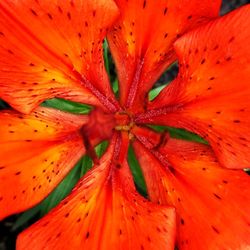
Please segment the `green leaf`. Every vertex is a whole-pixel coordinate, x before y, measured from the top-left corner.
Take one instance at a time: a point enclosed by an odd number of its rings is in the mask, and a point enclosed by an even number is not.
[[[108,146],[108,141],[104,141],[102,142],[95,147],[95,150],[98,157],[100,158],[106,150]]]
[[[159,94],[167,85],[171,83],[171,80],[167,80],[169,81],[164,84],[160,86],[158,85],[162,83],[157,83],[154,85],[159,86],[154,88],[149,92],[149,101],[151,101],[155,99]],[[179,63],[175,62],[173,63],[172,63],[164,73],[163,75],[167,73],[172,71],[173,73],[173,67],[177,67],[175,66]]]
[[[109,49],[107,40],[105,39],[103,43],[103,52],[105,67],[109,77],[110,77],[110,70],[109,55]]]
[[[112,87],[113,89],[113,91],[117,97],[118,95],[119,88],[118,79],[116,78],[113,83]]]
[[[78,103],[67,100],[62,99],[58,98],[55,98],[47,100],[41,104],[45,107],[50,107],[64,111],[72,113],[81,114],[87,114],[91,111],[91,107],[85,104]]]
[[[25,225],[38,214],[41,209],[41,204],[38,205],[33,208],[32,208],[25,212],[20,215],[13,225],[11,229],[12,231],[16,231],[17,229],[21,228]]]
[[[188,131],[184,129],[177,128],[166,126],[149,125],[149,127],[159,132],[169,131],[171,137],[178,139],[181,139],[189,141],[194,141],[200,143],[207,144],[209,143],[198,135],[194,133]]]
[[[169,131],[170,135],[171,136],[178,139],[182,139],[190,141],[194,141],[200,143],[207,144],[209,143],[198,135],[194,133],[188,131],[184,129],[183,129],[168,127],[167,130]]]
[[[85,155],[82,159],[81,163],[81,167],[80,176],[81,177],[87,173],[87,171],[91,169],[93,165],[93,162],[91,158],[87,155]]]
[[[134,180],[135,184],[139,193],[145,197],[147,197],[147,190],[145,180],[139,163],[136,157],[133,149],[131,145],[130,146],[128,152],[128,161]]]
[[[91,169],[93,165],[93,162],[91,158],[87,155],[86,155],[82,158],[81,165],[81,169],[80,176],[81,176],[85,175],[87,171]],[[97,153],[98,158],[100,158],[106,150],[108,146],[108,141],[103,141],[95,147],[96,155]]]
[[[110,52],[108,43],[106,39],[105,38],[103,45],[103,51],[104,61],[106,72],[107,72],[111,83],[112,83],[112,87],[113,91],[114,92],[117,97],[118,95],[119,88],[118,81],[116,74],[114,74],[114,64],[111,53]]]
[[[149,92],[149,100],[151,101],[156,98],[159,94],[168,84],[164,84],[164,85],[157,87],[153,89]]]

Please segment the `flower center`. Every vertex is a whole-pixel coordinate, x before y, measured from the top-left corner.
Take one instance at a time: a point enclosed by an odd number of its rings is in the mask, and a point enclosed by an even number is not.
[[[112,135],[114,130],[119,131],[128,131],[133,127],[134,123],[132,117],[129,113],[124,111],[115,113],[107,113],[102,110],[103,109],[97,108],[96,107],[88,116],[88,123],[82,127],[82,135],[85,142],[85,144],[89,144],[93,146],[104,140],[110,139]]]
[[[119,112],[114,115],[116,123],[115,129],[118,131],[130,131],[130,129],[134,126],[134,122],[131,114],[128,113],[124,111],[123,112]]]
[[[107,113],[99,108],[95,108],[88,116],[88,120],[87,124],[83,125],[81,129],[81,133],[86,150],[87,154],[92,158],[94,162],[98,163],[98,159],[95,153],[94,149],[96,145],[103,141],[111,138],[114,131],[125,131],[129,132],[132,127],[133,127],[134,123],[132,117],[128,112]]]

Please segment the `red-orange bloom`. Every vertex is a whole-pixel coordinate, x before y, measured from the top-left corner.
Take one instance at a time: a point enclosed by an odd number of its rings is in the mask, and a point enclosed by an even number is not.
[[[17,249],[161,249],[174,249],[176,243],[180,249],[250,249],[250,215],[249,176],[241,169],[250,167],[249,152],[249,108],[250,50],[248,43],[250,36],[250,5],[246,6],[223,17],[217,18],[221,1],[179,0],[172,1],[160,0],[118,0],[52,1],[25,0],[15,1],[7,0],[0,3],[0,97],[18,111],[6,110],[0,112],[0,219],[25,210],[37,204],[51,192],[73,167],[80,157],[87,153],[93,158],[95,165],[79,182],[71,194],[46,216],[20,234],[17,241]],[[68,114],[51,108],[37,107],[42,101],[54,97],[59,97],[92,105],[96,108],[87,115]],[[152,124],[165,125],[188,129],[207,139],[210,145],[206,145],[169,138],[169,134],[156,132],[147,126]],[[150,200],[138,195],[127,161],[128,144],[133,146],[143,171]],[[104,65],[102,51],[102,42],[106,35],[117,67],[119,82],[119,101],[113,94]],[[159,76],[178,58],[180,66],[179,76],[152,101],[148,101],[148,93]],[[96,158],[94,147],[103,140],[109,140],[109,147],[100,159]]]

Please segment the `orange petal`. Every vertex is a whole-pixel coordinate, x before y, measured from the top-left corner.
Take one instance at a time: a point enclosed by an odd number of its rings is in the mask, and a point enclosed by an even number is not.
[[[146,249],[150,250],[157,249],[173,249],[175,238],[175,209],[164,206],[159,206],[149,202],[136,193],[126,160],[119,155],[124,148],[124,143],[118,140],[113,140],[108,150],[102,158],[99,165],[95,166],[79,183],[69,197],[42,219],[19,235],[17,242],[17,249],[42,249],[46,248],[51,249],[70,249],[110,249],[135,250]],[[118,166],[116,161],[117,157],[124,160]]]
[[[118,13],[117,7],[112,0],[108,0],[62,1],[61,2],[46,0],[42,1],[28,0],[15,1],[7,0],[0,3],[0,56],[2,59],[0,63],[0,97],[6,101],[12,106],[21,112],[28,113],[44,100],[55,96],[95,105],[102,105],[110,110],[114,110],[116,104],[110,86],[103,62],[102,47],[102,42],[106,34],[107,30],[112,24]]]
[[[250,133],[249,129],[250,123],[250,98],[250,87],[249,83],[250,75],[250,49],[249,45],[250,35],[250,5],[247,5],[209,24],[186,35],[175,44],[181,67],[178,78],[155,99],[151,106],[152,109],[158,109],[158,111],[150,110],[151,114],[155,113],[157,117],[150,115],[146,119],[144,114],[144,122],[152,121],[156,123],[185,128],[191,131],[198,133],[209,141],[221,163],[226,167],[231,168],[250,168],[250,162],[249,158],[250,150]]]
[[[78,116],[47,108],[39,108],[30,115],[22,115],[13,111],[2,111],[0,114],[0,220],[9,215],[20,212],[36,204],[46,197],[58,184],[75,164],[85,151],[80,134],[78,132],[79,128],[86,122],[85,116]]]
[[[207,146],[195,143],[172,139],[170,139],[166,145],[157,151],[146,148],[138,141],[133,144],[140,163],[142,167],[148,190],[149,195],[151,200],[160,204],[169,204],[176,207],[178,228],[177,242],[180,250],[187,249],[197,249],[204,250],[211,249],[215,250],[230,249],[249,249],[250,245],[250,206],[249,187],[250,177],[241,170],[230,170],[220,167],[211,149]]]
[[[141,103],[146,101],[147,93],[157,79],[176,58],[173,49],[173,43],[179,36],[200,23],[205,21],[209,18],[217,16],[221,1],[217,0],[211,2],[207,0],[203,1],[195,0],[190,1],[186,0],[179,1],[175,0],[171,1],[161,0],[133,0],[129,1],[125,0],[115,0],[121,12],[120,19],[115,25],[112,31],[108,36],[109,43],[117,66],[120,84],[120,96],[122,105],[129,107],[134,106],[133,108],[137,110],[142,109]]]

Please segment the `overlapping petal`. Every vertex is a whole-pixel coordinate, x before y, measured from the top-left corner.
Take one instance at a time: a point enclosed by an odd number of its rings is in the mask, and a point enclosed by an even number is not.
[[[8,110],[0,112],[0,208],[0,219],[14,213],[20,212],[36,204],[46,197],[58,184],[85,152],[85,150],[79,130],[82,125],[87,121],[86,117],[69,114],[47,108],[40,108],[28,115],[21,115],[17,112]]]
[[[221,167],[209,146],[170,139],[167,133],[160,134],[139,125],[147,123],[157,123],[185,128],[197,133],[206,138],[210,143],[223,166],[231,168],[244,168],[250,165],[248,158],[250,135],[248,129],[249,86],[250,64],[249,35],[246,31],[250,23],[250,5],[209,23],[178,39],[183,34],[217,16],[221,1],[154,0],[119,0],[51,1],[25,0],[15,1],[7,0],[0,3],[0,97],[20,112],[32,114],[23,115],[9,110],[0,112],[0,219],[34,206],[51,192],[85,152],[94,157],[95,166],[80,181],[72,193],[47,215],[20,235],[17,242],[17,249],[132,249],[174,249],[176,233],[176,215],[174,207],[177,211],[177,242],[180,249],[250,249],[250,214],[248,189],[250,177],[240,170],[229,170]],[[102,41],[119,14],[120,8],[120,17],[110,33],[108,39],[117,67],[120,84],[120,100],[125,112],[117,113],[119,106],[113,95],[104,66],[102,55]],[[43,100],[53,97],[60,97],[99,106],[104,109],[96,108],[89,117],[72,115],[46,108],[35,109]],[[151,203],[139,195],[135,189],[126,158],[129,140],[133,141],[134,148],[142,167]],[[175,60],[177,55],[180,63],[180,72],[178,78],[162,92],[154,102],[148,103],[147,93],[161,73]],[[102,139],[109,139],[113,135],[108,150],[100,160],[95,161],[94,145]],[[148,112],[139,114],[147,108]]]
[[[180,62],[180,72],[178,78],[165,89],[162,92],[150,105],[150,110],[147,115],[143,115],[138,119],[145,122],[181,127],[188,129],[201,135],[209,141],[221,163],[226,167],[231,168],[246,168],[250,167],[249,153],[250,132],[249,131],[250,122],[249,118],[250,94],[249,75],[250,77],[250,49],[249,45],[250,35],[249,29],[250,21],[250,4],[243,7],[184,36],[176,42],[175,46]]]
[[[151,200],[160,204],[169,204],[176,207],[177,217],[177,241],[179,249],[199,249],[203,250],[212,249],[216,250],[227,249],[249,249],[250,245],[249,235],[250,231],[250,210],[249,185],[250,177],[241,170],[230,170],[222,168],[218,163],[214,155],[209,146],[174,139],[170,139],[165,145],[157,149],[148,148],[143,141],[139,142],[134,142],[134,147],[140,163],[142,167],[148,190],[149,196]]]
[[[73,1],[69,0],[61,1],[54,1],[46,0],[42,1],[28,0],[15,1],[7,0],[0,3],[0,96],[13,107],[21,112],[28,113],[44,100],[57,96],[70,99],[75,101],[102,106],[110,110],[115,110],[116,105],[105,70],[102,53],[102,42],[108,29],[112,24],[119,13],[115,4],[112,0],[99,0]]]
[[[146,102],[147,93],[157,79],[176,58],[173,49],[173,44],[176,39],[188,30],[210,18],[217,17],[221,1],[220,0],[206,1],[201,1],[195,0],[191,1],[185,0],[173,0],[175,1],[161,0],[157,1],[151,0],[134,0],[130,1],[122,0],[115,0],[121,12],[121,16],[108,37],[109,43],[117,66],[120,85],[120,99],[123,106],[139,110],[143,109],[142,103]]]
[[[126,160],[127,144],[126,140],[121,141],[119,136],[115,136],[111,142],[108,150],[100,160],[100,164],[95,166],[79,183],[68,198],[61,202],[59,206],[53,210],[46,216],[21,234],[18,239],[17,245],[17,249],[69,249],[78,249],[82,248],[87,249],[150,249],[173,249],[175,236],[175,212],[173,208],[164,206],[158,206],[145,200],[136,193]]]

